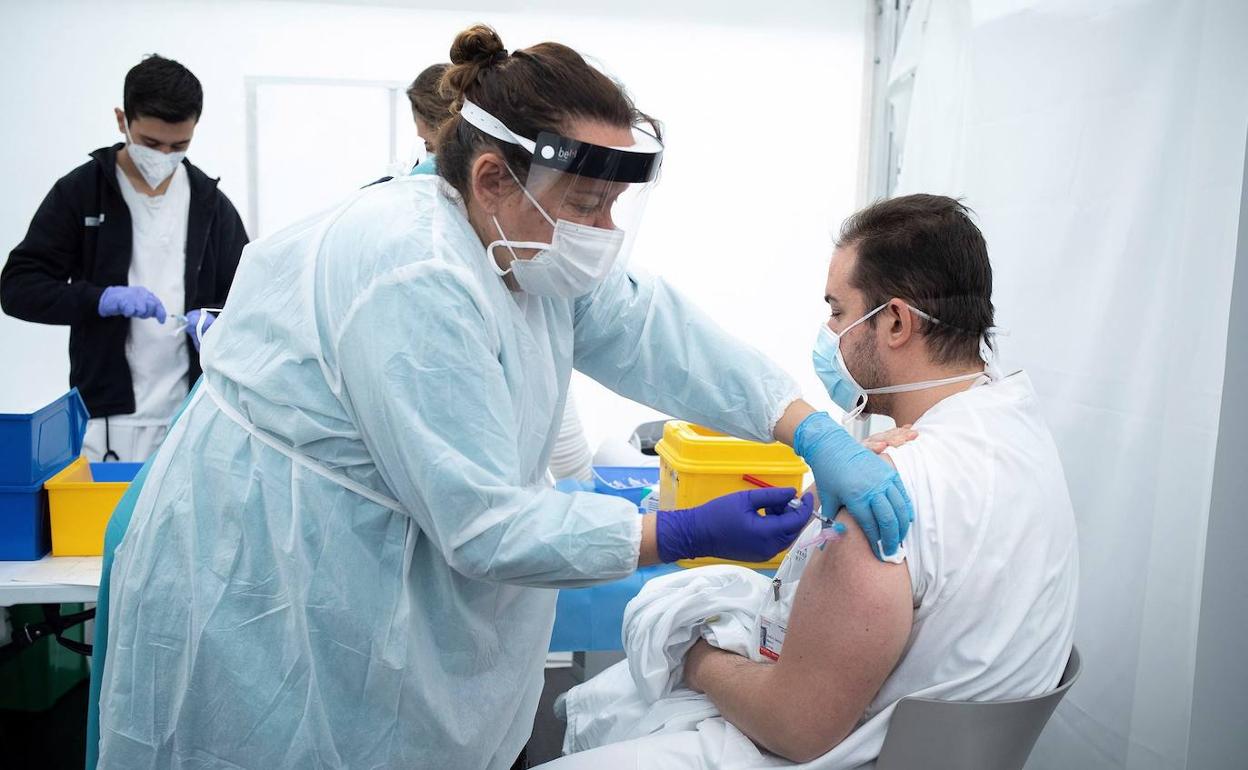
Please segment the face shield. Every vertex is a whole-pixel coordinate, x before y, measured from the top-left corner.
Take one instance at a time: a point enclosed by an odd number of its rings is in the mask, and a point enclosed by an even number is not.
[[[611,265],[601,265],[603,258],[612,263],[629,252],[644,208],[645,199],[656,178],[661,162],[663,146],[655,136],[635,126],[631,130],[633,144],[619,148],[599,145],[544,131],[534,139],[519,136],[471,101],[465,100],[460,114],[463,119],[489,136],[521,147],[533,156],[526,179],[515,178],[527,198],[552,227],[551,242],[509,241],[499,228],[502,239],[490,245],[503,244],[513,251],[538,250],[532,260],[541,261],[552,246],[593,243],[595,255],[581,254],[579,271],[605,274]],[[514,263],[518,281],[521,277],[521,268]]]

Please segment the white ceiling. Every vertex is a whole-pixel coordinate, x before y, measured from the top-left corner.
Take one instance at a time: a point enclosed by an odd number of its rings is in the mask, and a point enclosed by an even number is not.
[[[633,19],[690,20],[719,24],[768,26],[773,25],[840,25],[849,13],[867,13],[875,4],[875,0],[773,0],[767,3],[756,0],[670,0],[666,2],[622,2],[616,0],[437,0],[320,0],[329,4],[392,7],[443,11],[520,14],[595,16]]]

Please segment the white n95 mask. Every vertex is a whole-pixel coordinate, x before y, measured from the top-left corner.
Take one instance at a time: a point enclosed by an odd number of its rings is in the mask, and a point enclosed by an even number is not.
[[[866,405],[869,395],[908,392],[931,388],[996,375],[996,367],[982,371],[947,378],[866,389],[859,385],[847,368],[840,346],[840,340],[852,329],[881,311],[888,305],[887,301],[852,323],[839,333],[834,332],[825,324],[821,325],[812,353],[815,370],[834,403],[847,413],[842,422],[847,424],[861,417]],[[938,319],[908,304],[911,311],[932,323],[941,323]],[[990,348],[981,340],[980,352],[985,364],[989,364]],[[989,334],[995,333],[995,329],[990,329]]]
[[[540,296],[575,298],[589,293],[605,280],[616,260],[624,240],[624,233],[620,230],[611,230],[576,224],[565,220],[558,220],[555,224],[551,243],[497,240],[489,245],[490,264],[498,275],[503,276],[510,272],[522,290]],[[507,271],[500,268],[494,256],[493,248],[504,245],[512,253],[513,259]],[[520,259],[515,253],[514,248],[539,249],[539,253],[531,259]],[[502,235],[502,230],[495,218],[494,223]]]
[[[131,159],[150,188],[155,189],[173,174],[177,167],[186,156],[186,151],[179,151],[164,153],[149,147],[139,145],[134,142],[127,126],[126,131],[127,141],[127,152]]]
[[[502,277],[511,272],[518,287],[534,295],[573,298],[590,293],[604,280],[627,247],[626,233],[634,233],[647,191],[656,179],[664,149],[658,137],[636,125],[628,126],[628,142],[623,146],[600,145],[542,130],[531,138],[517,133],[471,100],[465,99],[458,114],[461,121],[487,136],[523,149],[531,158],[524,183],[508,164],[506,168],[527,199],[554,229],[549,243],[509,240],[495,217],[498,239],[485,246],[492,269]],[[501,245],[511,251],[512,263],[504,271],[495,257],[495,248]],[[519,259],[517,248],[538,251],[533,259]],[[609,228],[594,227],[576,222],[608,222]]]
[[[625,233],[618,229],[607,229],[578,224],[564,219],[553,220],[536,200],[520,185],[526,197],[553,227],[551,243],[508,240],[495,216],[492,220],[501,237],[487,245],[490,266],[502,277],[511,272],[522,290],[535,295],[555,297],[574,298],[588,294],[606,278],[617,259],[624,241]],[[513,259],[507,271],[500,267],[493,250],[500,245],[507,248]],[[532,259],[521,259],[515,252],[516,248],[540,250]]]

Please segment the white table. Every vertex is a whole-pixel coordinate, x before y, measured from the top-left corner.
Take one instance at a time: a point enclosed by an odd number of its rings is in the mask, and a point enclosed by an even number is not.
[[[49,555],[38,561],[0,561],[0,607],[21,604],[67,603],[94,603],[97,598],[102,566],[102,557],[54,557]]]
[[[0,561],[0,607],[22,604],[73,603],[94,603],[97,599],[102,567],[102,557],[55,557],[48,555],[38,561]],[[547,659],[547,668],[562,668],[574,665],[572,652],[549,652]],[[5,636],[0,628],[0,637]]]

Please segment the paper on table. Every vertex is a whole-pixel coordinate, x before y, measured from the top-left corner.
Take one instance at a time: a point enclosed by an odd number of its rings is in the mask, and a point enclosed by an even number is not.
[[[102,568],[102,557],[96,556],[85,557],[46,557],[42,560],[24,565],[10,572],[9,579],[14,582],[33,583],[52,585],[73,585],[99,587]]]

